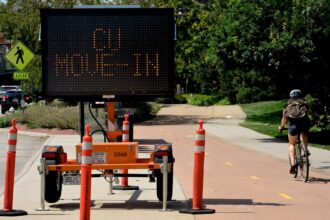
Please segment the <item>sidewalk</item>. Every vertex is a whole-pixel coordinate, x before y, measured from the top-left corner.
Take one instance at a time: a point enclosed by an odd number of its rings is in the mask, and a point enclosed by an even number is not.
[[[283,160],[288,161],[288,143],[272,137],[267,136],[249,129],[239,126],[239,123],[243,122],[246,116],[242,110],[238,105],[218,106],[213,106],[203,107],[187,105],[167,105],[161,109],[157,116],[158,120],[164,120],[158,124],[167,123],[196,123],[200,119],[204,119],[204,127],[207,133],[211,134],[234,144],[278,158]],[[309,149],[311,153],[310,160],[312,169],[316,169],[330,174],[330,151],[324,150],[318,148],[310,147]],[[170,116],[174,116],[175,120],[169,120]]]
[[[288,161],[288,143],[259,133],[243,127],[239,126],[239,123],[244,121],[240,119],[214,119],[206,122],[204,126],[207,132],[211,134],[226,140],[227,141],[233,143],[242,147],[248,148],[252,150],[264,153],[275,157],[281,159]],[[311,153],[310,157],[311,167],[319,171],[323,171],[330,174],[330,151],[312,147],[308,147]]]
[[[129,185],[135,185],[140,187],[140,190],[134,191],[120,191],[114,190],[114,195],[108,195],[109,185],[103,178],[92,178],[92,193],[91,198],[92,202],[91,209],[91,215],[93,219],[132,219],[136,220],[155,219],[166,220],[171,219],[186,220],[190,220],[194,219],[192,215],[179,214],[179,210],[183,208],[189,208],[180,186],[174,177],[173,196],[173,201],[168,202],[168,212],[161,212],[162,207],[162,203],[158,201],[156,194],[156,183],[149,183],[148,178],[129,178]],[[36,211],[36,209],[41,207],[40,202],[40,177],[36,167],[39,165],[39,156],[37,158],[25,175],[21,176],[15,183],[14,190],[14,198],[13,209],[28,211],[28,215],[19,217],[19,219],[31,219],[35,220],[40,219],[66,219],[70,220],[79,218],[80,196],[80,186],[73,186],[63,185],[62,194],[60,201],[54,204],[46,203],[46,208],[50,211]],[[80,139],[79,135],[53,135],[44,143],[50,145],[62,145],[68,154],[69,159],[75,158],[75,144],[79,143]],[[130,171],[131,172],[147,173],[147,170]],[[0,199],[0,208],[3,208],[3,195]],[[38,153],[41,154],[42,147]]]

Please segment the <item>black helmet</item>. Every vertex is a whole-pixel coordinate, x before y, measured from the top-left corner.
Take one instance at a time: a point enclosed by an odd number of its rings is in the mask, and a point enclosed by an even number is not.
[[[295,89],[291,91],[290,94],[290,98],[293,99],[301,98],[302,94],[301,90],[297,89]]]

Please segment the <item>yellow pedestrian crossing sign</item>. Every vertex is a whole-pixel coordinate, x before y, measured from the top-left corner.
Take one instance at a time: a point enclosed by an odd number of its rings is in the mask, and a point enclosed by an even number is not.
[[[9,52],[6,56],[6,59],[15,67],[20,70],[24,70],[27,65],[31,62],[35,55],[34,54],[29,48],[22,43],[23,42],[18,41]]]

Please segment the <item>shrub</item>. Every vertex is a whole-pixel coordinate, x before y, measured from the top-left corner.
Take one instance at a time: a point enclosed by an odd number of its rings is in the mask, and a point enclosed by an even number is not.
[[[186,97],[180,94],[176,94],[175,97],[174,103],[175,102],[177,104],[186,104],[188,102],[186,98],[184,98]]]
[[[330,113],[327,108],[326,106],[322,105],[322,103],[316,98],[315,98],[308,94],[304,97],[307,104],[309,108],[309,116],[311,120],[312,125],[317,129],[318,128],[326,129],[329,130],[330,128]]]
[[[18,122],[25,124],[30,128],[52,128],[67,129],[71,129],[78,130],[78,114],[76,106],[66,106],[59,102],[46,105],[40,102],[33,105],[29,105],[24,111],[24,114],[21,110],[16,113],[4,116],[0,118],[0,127],[7,127],[11,125],[11,119],[16,118]],[[151,105],[146,102],[135,102],[134,106],[136,109],[134,115],[134,121],[138,122],[149,119],[158,112],[161,107],[161,105],[154,103]],[[86,106],[85,109],[85,123],[90,123],[93,129],[100,129],[96,122],[92,118]],[[105,121],[105,114],[104,110],[100,110],[99,114],[96,114],[96,110],[92,109],[93,113],[101,124]]]
[[[0,120],[0,126],[1,128],[8,127],[11,125],[11,118],[7,116],[3,117],[1,117]]]
[[[145,102],[141,102],[139,106],[140,107],[137,107],[134,113],[134,121],[138,122],[144,120],[148,119],[152,116],[151,115],[152,106]]]
[[[49,105],[35,105],[35,106],[28,108],[24,111],[24,115],[21,123],[26,123],[28,127],[33,128],[48,128],[71,129],[77,129],[78,126],[77,109],[76,107],[60,107]]]
[[[205,95],[199,94],[195,94],[195,96],[194,94],[190,100],[190,102],[189,104],[200,106],[209,106],[214,104],[218,101],[218,97],[217,96]]]
[[[153,116],[155,116],[159,110],[160,110],[162,106],[160,104],[156,103],[152,103],[151,106],[151,110],[150,114]]]
[[[155,101],[156,103],[163,104],[172,104],[174,102],[173,99],[174,98],[167,98],[161,97],[163,98],[156,98]]]
[[[237,103],[242,103],[240,104],[247,103],[256,102],[264,100],[269,100],[272,94],[271,91],[265,90],[263,90],[257,87],[239,87],[236,96]]]
[[[227,97],[225,98],[224,98],[216,103],[216,105],[230,105],[231,104],[229,98]]]
[[[0,127],[3,128],[11,126],[11,121],[14,117],[15,118],[17,122],[23,121],[22,120],[22,114],[19,112],[15,112],[17,113],[10,114],[0,117]]]

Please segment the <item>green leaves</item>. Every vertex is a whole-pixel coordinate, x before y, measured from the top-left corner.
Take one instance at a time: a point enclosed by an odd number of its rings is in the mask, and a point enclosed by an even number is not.
[[[330,100],[329,91],[330,79],[329,68],[330,4],[330,0],[301,0],[297,1],[287,0],[227,0],[223,1],[213,0],[204,1],[190,0],[142,0],[116,0],[106,4],[137,4],[143,7],[174,7],[178,38],[175,44],[176,83],[183,85],[188,92],[214,94],[228,99],[233,103],[285,98],[292,88],[299,88],[317,98],[325,105],[329,106]],[[34,1],[12,0],[5,4],[0,4],[0,30],[5,32],[7,38],[23,40],[34,52],[40,53],[40,46],[37,40],[39,25],[38,7],[47,7],[68,8],[76,4],[79,0],[62,1],[58,0],[40,1]],[[104,4],[102,0],[80,1],[81,2],[91,4]],[[39,84],[39,80],[30,83]]]

